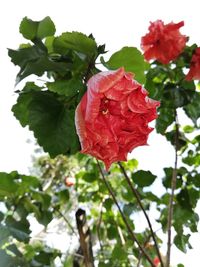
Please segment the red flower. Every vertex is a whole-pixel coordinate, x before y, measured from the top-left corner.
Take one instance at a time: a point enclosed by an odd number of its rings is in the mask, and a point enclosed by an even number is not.
[[[141,42],[141,46],[144,51],[144,56],[147,61],[154,59],[164,64],[167,64],[172,60],[176,59],[178,56],[183,50],[185,46],[187,39],[187,37],[183,35],[179,32],[179,28],[183,26],[184,22],[182,21],[176,24],[172,22],[168,24],[164,25],[163,21],[159,20],[158,20],[154,22],[149,26],[149,33],[142,37]]]
[[[200,47],[197,47],[193,55],[191,60],[190,69],[187,75],[186,76],[186,80],[200,80]]]
[[[70,187],[76,184],[74,183],[76,182],[74,177],[65,177],[65,185],[68,187]]]
[[[113,162],[126,160],[128,152],[131,152],[135,147],[145,145],[147,144],[147,139],[149,134],[153,129],[148,127],[148,123],[157,117],[156,108],[160,103],[147,97],[147,91],[137,82],[133,78],[133,74],[129,73],[125,73],[124,69],[121,68],[115,71],[107,71],[96,74],[88,81],[88,89],[87,91],[81,100],[76,110],[75,120],[76,126],[82,148],[82,153],[89,154],[103,161],[108,169]]]
[[[160,261],[158,257],[155,257],[153,261],[154,265],[157,266],[160,264]]]

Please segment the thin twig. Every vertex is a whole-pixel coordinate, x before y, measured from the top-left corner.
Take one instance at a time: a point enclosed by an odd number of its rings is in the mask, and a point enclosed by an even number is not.
[[[73,233],[73,234],[77,236],[77,233],[75,232],[73,227],[66,217],[64,216],[60,210],[56,209],[57,213],[61,216],[69,227]]]
[[[142,253],[140,253],[139,256],[138,262],[136,267],[140,267],[140,265],[142,257]],[[144,242],[144,247],[146,247],[146,246],[150,240],[151,236],[152,235],[149,235],[145,243]]]
[[[171,247],[171,232],[173,215],[174,197],[175,193],[177,176],[177,171],[178,153],[178,141],[179,131],[177,113],[175,109],[175,136],[174,140],[175,156],[174,168],[172,174],[171,188],[171,192],[168,209],[169,210],[168,215],[168,219],[167,230],[168,234],[167,249],[166,262],[166,266],[164,267],[169,267],[170,265]]]
[[[149,227],[150,229],[151,235],[153,239],[156,251],[160,261],[161,265],[161,267],[165,267],[164,266],[161,256],[156,239],[155,234],[153,230],[152,225],[150,221],[149,217],[145,210],[141,201],[140,196],[138,192],[134,187],[130,179],[121,163],[122,162],[118,162],[118,166],[119,165],[122,172],[128,184],[140,207],[143,212],[146,219]]]
[[[128,231],[131,236],[133,241],[137,244],[140,250],[146,258],[151,265],[152,267],[156,267],[152,260],[143,247],[142,247],[137,238],[133,232],[124,214],[121,209],[113,191],[110,185],[107,181],[104,174],[102,169],[98,160],[97,159],[97,163],[103,180],[109,192],[113,199],[113,200],[117,207],[127,228]]]
[[[97,225],[97,234],[100,247],[101,252],[103,255],[103,247],[100,236],[100,228],[102,220],[103,206],[104,200],[102,200],[102,202],[100,204],[100,214],[99,219]]]

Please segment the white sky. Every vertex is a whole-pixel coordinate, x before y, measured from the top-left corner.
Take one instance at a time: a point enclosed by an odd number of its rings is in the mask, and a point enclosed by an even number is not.
[[[7,48],[11,48],[16,49],[20,43],[25,41],[20,35],[18,30],[21,19],[26,16],[34,20],[40,20],[46,16],[50,16],[55,23],[57,30],[57,34],[67,31],[75,30],[88,34],[92,33],[99,44],[106,44],[106,49],[112,53],[118,50],[124,46],[135,46],[139,48],[140,40],[141,36],[145,34],[149,25],[149,21],[154,21],[158,19],[163,19],[166,23],[171,21],[178,22],[184,19],[185,25],[180,31],[190,37],[191,43],[195,42],[200,45],[200,30],[199,0],[184,1],[178,0],[140,0],[136,1],[132,0],[103,0],[99,1],[91,0],[75,0],[69,1],[60,0],[54,1],[48,0],[2,0],[0,3],[0,24],[1,30],[0,53],[1,74],[0,109],[0,171],[8,171],[17,170],[24,173],[28,172],[27,166],[31,165],[30,155],[33,151],[34,146],[25,141],[32,136],[27,129],[22,128],[12,114],[10,110],[16,99],[14,95],[14,87],[15,79],[18,69],[11,63],[7,53]],[[139,148],[134,152],[140,162],[140,167],[146,169],[153,166],[155,172],[160,173],[161,167],[173,164],[174,157],[172,148],[154,133],[150,138],[150,147]],[[185,255],[178,253],[172,254],[174,263],[183,262],[186,267],[197,267],[200,253],[200,239],[199,235],[195,235],[192,239],[192,244],[194,248]]]

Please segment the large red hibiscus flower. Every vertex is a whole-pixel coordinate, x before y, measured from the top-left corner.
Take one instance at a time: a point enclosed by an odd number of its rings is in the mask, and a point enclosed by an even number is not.
[[[158,20],[156,21],[151,23],[149,27],[149,33],[142,37],[141,42],[141,46],[144,51],[144,56],[147,61],[154,59],[164,64],[167,64],[172,60],[176,59],[178,56],[183,50],[187,41],[187,37],[181,34],[179,30],[184,24],[183,20],[177,24],[172,22],[168,24],[165,25],[162,20]]]
[[[121,68],[115,71],[109,71],[101,72],[93,76],[88,82],[88,87],[87,91],[81,100],[76,110],[75,119],[77,133],[79,137],[82,149],[82,153],[89,154],[103,161],[108,169],[113,162],[126,160],[128,152],[131,152],[135,147],[145,145],[147,144],[147,140],[149,133],[153,130],[148,125],[148,123],[157,117],[156,107],[159,106],[159,102],[151,99],[147,97],[147,92],[138,82],[133,79],[133,73],[126,73],[123,68]]]

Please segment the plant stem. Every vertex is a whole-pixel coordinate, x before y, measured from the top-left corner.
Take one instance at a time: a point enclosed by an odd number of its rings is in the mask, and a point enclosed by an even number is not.
[[[177,113],[175,109],[175,136],[174,140],[175,156],[174,168],[172,174],[171,188],[171,192],[168,209],[169,210],[168,217],[167,229],[168,237],[167,246],[166,265],[165,267],[169,267],[170,265],[171,247],[171,232],[173,216],[174,197],[175,193],[177,176],[177,171],[178,153],[178,139],[179,133],[178,122]]]
[[[138,192],[134,187],[129,177],[126,172],[126,171],[122,165],[121,162],[118,162],[118,166],[119,165],[122,172],[130,188],[138,203],[140,207],[143,212],[148,224],[151,234],[152,237],[154,242],[155,248],[161,264],[161,267],[165,267],[164,266],[161,256],[156,239],[155,234],[153,230],[152,225],[150,221],[149,217],[145,210],[141,201],[140,196]]]
[[[137,238],[133,232],[125,216],[120,207],[119,203],[118,203],[114,193],[110,185],[107,181],[104,174],[102,169],[98,160],[97,161],[98,167],[100,171],[102,178],[109,192],[113,199],[113,200],[117,207],[127,228],[128,231],[131,236],[133,241],[137,244],[139,248],[142,253],[146,258],[151,265],[152,267],[156,267],[152,260],[145,250],[140,244]]]
[[[59,209],[56,209],[56,211],[64,220],[69,227],[73,233],[73,234],[77,236],[77,234],[74,229],[70,222],[68,220],[62,213]]]
[[[102,221],[103,206],[104,200],[102,200],[102,202],[100,204],[100,215],[97,225],[97,234],[100,247],[101,252],[103,255],[103,247],[100,236],[100,228]]]

